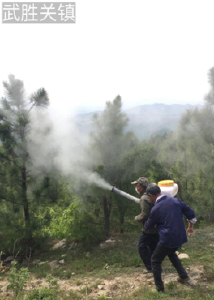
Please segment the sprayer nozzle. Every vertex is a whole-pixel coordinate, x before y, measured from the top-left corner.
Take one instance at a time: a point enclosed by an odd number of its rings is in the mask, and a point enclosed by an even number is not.
[[[122,191],[116,188],[117,187],[112,187],[111,191],[130,200],[132,200],[136,202],[137,203],[139,203],[139,199]]]

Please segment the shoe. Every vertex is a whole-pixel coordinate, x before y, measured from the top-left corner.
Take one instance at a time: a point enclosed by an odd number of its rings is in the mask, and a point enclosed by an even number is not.
[[[157,292],[161,292],[164,293],[166,291],[164,289],[160,289],[158,290],[157,288]]]
[[[148,269],[144,271],[143,270],[142,274],[148,274],[153,273],[152,269]]]
[[[187,285],[192,286],[196,285],[196,281],[195,283],[194,281],[189,278],[191,277],[183,278],[185,279],[178,277],[177,280],[179,283]]]

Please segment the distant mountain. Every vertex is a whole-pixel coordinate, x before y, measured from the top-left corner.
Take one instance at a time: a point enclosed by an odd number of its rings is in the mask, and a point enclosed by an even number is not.
[[[188,110],[192,110],[199,106],[195,105],[186,104],[188,105],[176,104],[169,105],[165,104],[152,104],[150,105],[141,105],[130,109],[124,110],[129,119],[129,123],[127,127],[126,126],[126,131],[133,131],[139,139],[148,138],[153,135],[162,135],[176,128],[178,124],[182,114]],[[82,133],[87,135],[93,130],[92,123],[92,118],[95,113],[100,114],[103,112],[101,111],[97,111],[89,113],[76,115],[74,120],[77,126]]]

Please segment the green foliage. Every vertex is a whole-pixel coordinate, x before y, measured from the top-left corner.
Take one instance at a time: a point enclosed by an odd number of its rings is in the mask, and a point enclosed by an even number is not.
[[[94,115],[93,120],[94,129],[91,135],[91,146],[88,151],[94,163],[94,169],[98,172],[109,182],[114,185],[117,183],[121,175],[121,164],[120,160],[137,144],[137,140],[133,133],[126,133],[125,129],[128,123],[128,118],[122,111],[122,101],[120,96],[118,96],[111,102],[106,102],[106,107],[102,114],[98,115]],[[100,215],[99,221],[103,222],[106,235],[109,235],[112,209],[112,200],[113,196],[110,194],[100,192],[95,189],[91,189],[87,191],[92,199],[96,198],[98,204],[95,209],[97,213],[101,205],[103,209],[102,218]],[[119,204],[118,207],[121,223],[121,230],[122,230],[124,219],[124,215],[127,208],[124,202]]]
[[[28,136],[31,131],[32,117],[30,111],[34,105],[38,108],[47,106],[49,101],[47,93],[44,89],[40,89],[32,95],[30,103],[27,99],[24,84],[21,80],[16,79],[14,75],[10,75],[7,82],[2,82],[5,89],[5,96],[1,100],[1,105],[0,140],[0,155],[1,159],[0,164],[0,198],[3,208],[0,213],[8,218],[6,225],[7,239],[11,241],[14,240],[14,236],[20,240],[22,235],[30,239],[32,236],[32,231],[30,203],[32,199],[30,191],[30,187],[34,178],[31,171],[32,159],[28,150]],[[9,232],[14,229],[15,234],[11,236]]]
[[[58,280],[55,278],[50,274],[49,273],[46,277],[46,282],[50,283],[49,284],[49,288],[57,287],[58,283]]]
[[[207,222],[204,220],[198,220],[198,224],[196,225],[200,228],[203,228],[207,226]]]
[[[14,297],[13,298],[15,299],[23,293],[24,285],[26,284],[29,277],[29,273],[28,268],[22,268],[19,270],[17,270],[15,261],[13,261],[12,264],[12,266],[8,274],[8,278],[9,284],[10,282],[9,288],[12,289]]]
[[[121,111],[122,107],[122,101],[120,96],[118,96],[111,102],[106,102],[106,106],[104,112],[100,115],[94,115],[93,120],[94,130],[91,134],[91,141],[92,149],[91,153],[95,159],[98,165],[104,165],[104,170],[103,174],[108,182],[110,180],[114,182],[117,177],[116,169],[117,169],[118,160],[126,154],[133,146],[137,144],[136,138],[133,134],[129,133],[125,133],[125,128],[128,123],[128,119],[126,115]]]
[[[12,206],[10,209],[10,205],[8,205],[2,201],[0,215],[0,225],[1,247],[2,251],[6,253],[13,253],[14,246],[14,244],[16,248],[15,251],[19,251],[20,247],[19,243],[22,238],[23,238],[24,224],[24,219],[22,214],[18,212],[17,210],[12,219],[11,214]],[[17,209],[19,209],[19,205],[18,207]],[[16,209],[15,207],[13,208]]]
[[[52,237],[61,239],[64,238],[72,240],[77,240],[81,241],[85,244],[95,243],[101,240],[102,234],[101,229],[99,225],[93,224],[93,218],[90,214],[84,213],[84,208],[81,206],[79,201],[75,201],[65,208],[55,205],[52,207],[47,207],[43,215],[41,211],[39,218],[44,219],[44,215],[49,215],[50,222],[45,226],[41,230],[41,234],[48,235]]]
[[[214,204],[213,200],[214,192],[213,183],[214,177],[213,173],[214,163],[214,132],[213,128],[214,120],[214,88],[213,84],[214,80],[214,67],[209,72],[209,80],[211,87],[209,94],[205,98],[205,103],[203,107],[199,109],[189,110],[183,114],[178,128],[176,132],[167,134],[163,139],[154,139],[149,140],[158,148],[157,160],[166,172],[165,178],[156,178],[159,179],[172,179],[179,185],[179,192],[177,197],[193,207],[199,220],[205,220],[209,222],[214,220]]]
[[[57,293],[57,291],[55,290],[43,287],[40,287],[42,288],[32,290],[28,295],[27,293],[27,298],[24,299],[28,300],[57,300],[59,299]]]
[[[49,98],[47,93],[45,89],[43,88],[41,88],[39,89],[31,95],[30,99],[30,103],[34,104],[32,105],[38,107],[39,109],[43,109],[48,107],[49,103]]]

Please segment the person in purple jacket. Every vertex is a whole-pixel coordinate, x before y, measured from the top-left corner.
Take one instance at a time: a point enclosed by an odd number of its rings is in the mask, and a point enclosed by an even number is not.
[[[192,208],[191,208],[179,199],[171,197],[165,195],[161,195],[161,190],[158,185],[150,184],[147,188],[146,192],[155,203],[154,207],[152,209],[149,217],[144,226],[148,229],[153,227],[156,225],[159,235],[159,241],[157,246],[152,256],[151,261],[154,279],[157,291],[162,292],[164,291],[164,285],[161,276],[161,265],[166,256],[168,256],[171,262],[177,271],[180,283],[186,283],[190,282],[190,279],[180,260],[175,252],[183,243],[187,242],[187,238],[185,226],[183,219],[183,215],[185,215],[188,221],[188,225],[187,232],[190,237],[193,232],[193,225],[196,221],[195,214]]]

